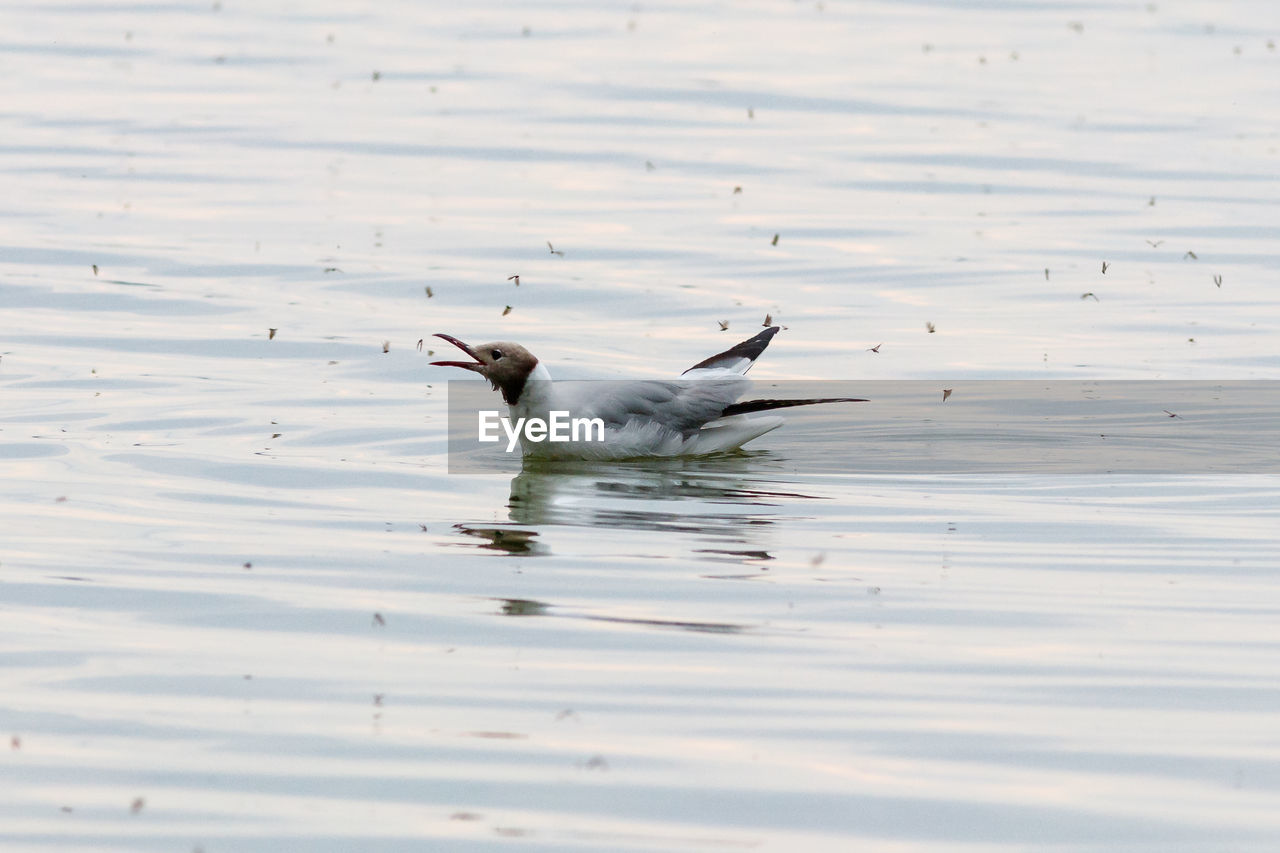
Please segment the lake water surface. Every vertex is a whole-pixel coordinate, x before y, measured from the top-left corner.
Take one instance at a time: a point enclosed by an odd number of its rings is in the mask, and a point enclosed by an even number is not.
[[[1275,430],[1280,335],[1280,18],[1271,2],[1057,2],[425,3],[53,2],[10,3],[0,14],[0,529],[0,843],[4,851],[382,851],[495,849],[1006,851],[1272,851],[1280,834],[1280,481],[1261,430]],[[767,317],[786,327],[751,374],[764,385],[802,379],[956,392],[924,415],[896,418],[888,400],[808,411],[732,456],[643,463],[531,465],[449,474],[445,369],[427,366],[432,332],[522,342],[563,378],[667,377],[753,333]],[[1130,468],[1037,466],[1034,443],[1010,464],[965,467],[1006,449],[967,393],[1002,382],[1259,384],[1258,397],[1238,396],[1221,460],[1190,434],[1223,436],[1208,409],[1145,401],[1105,428],[1136,446],[1176,435],[1167,459]],[[1227,464],[1246,443],[1257,467]]]

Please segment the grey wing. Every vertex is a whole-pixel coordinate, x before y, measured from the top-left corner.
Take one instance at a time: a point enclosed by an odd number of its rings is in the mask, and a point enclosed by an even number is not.
[[[696,432],[709,422],[718,419],[729,405],[736,401],[749,385],[748,379],[736,377],[726,378],[674,381],[653,380],[589,382],[581,401],[575,412],[588,417],[600,417],[607,427],[620,428],[633,421],[657,421],[686,437]]]

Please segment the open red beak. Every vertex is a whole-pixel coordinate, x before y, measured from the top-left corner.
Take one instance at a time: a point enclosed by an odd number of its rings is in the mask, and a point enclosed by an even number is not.
[[[471,362],[455,361],[434,361],[429,364],[439,366],[451,366],[480,372],[484,366],[476,354],[472,347],[458,339],[449,335],[441,333],[437,333],[432,336],[443,339],[456,346],[475,361]]]

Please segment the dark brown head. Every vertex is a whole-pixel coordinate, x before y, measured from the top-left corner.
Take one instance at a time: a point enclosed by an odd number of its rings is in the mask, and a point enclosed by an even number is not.
[[[472,362],[456,361],[434,361],[432,365],[457,367],[476,372],[486,378],[496,390],[501,391],[505,402],[512,406],[518,401],[530,374],[538,365],[538,359],[520,345],[512,342],[493,342],[473,347],[447,334],[438,333],[434,336],[450,342],[472,358]]]

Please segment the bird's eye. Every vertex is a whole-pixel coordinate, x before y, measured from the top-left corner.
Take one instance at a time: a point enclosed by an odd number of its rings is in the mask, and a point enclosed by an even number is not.
[[[503,352],[498,349],[493,349],[490,353],[491,356],[495,361],[501,359],[503,356]]]

